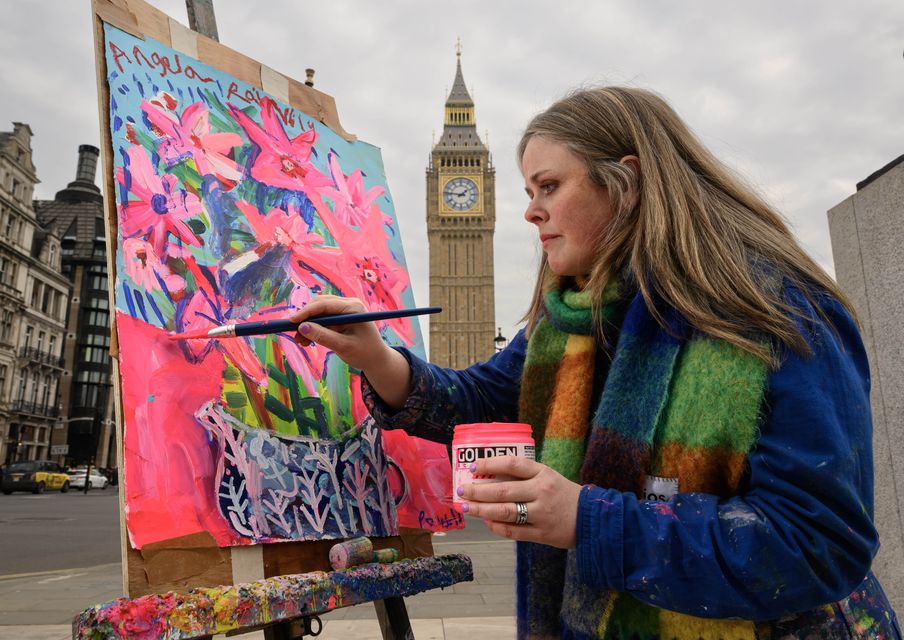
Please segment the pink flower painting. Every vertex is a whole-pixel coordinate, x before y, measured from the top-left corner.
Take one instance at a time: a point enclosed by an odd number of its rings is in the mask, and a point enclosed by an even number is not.
[[[157,152],[168,166],[172,166],[188,159],[193,159],[198,171],[201,176],[212,174],[225,185],[232,186],[241,178],[241,171],[237,164],[229,157],[235,147],[240,147],[244,143],[240,135],[231,132],[213,133],[210,126],[208,110],[203,103],[196,102],[186,107],[180,115],[173,111],[175,101],[167,93],[150,101],[146,100],[141,102],[141,108],[155,132],[161,137]]]
[[[180,187],[177,177],[170,174],[158,175],[143,147],[132,146],[127,150],[128,165],[116,168],[115,174],[117,182],[138,199],[129,199],[120,203],[120,228],[125,237],[143,237],[151,243],[157,256],[164,256],[170,234],[182,243],[200,246],[200,240],[186,224],[185,220],[201,215],[203,209],[197,196]]]
[[[313,128],[309,129],[290,139],[285,131],[274,102],[269,98],[264,98],[261,103],[260,115],[262,126],[253,121],[245,112],[230,104],[230,112],[259,150],[250,171],[252,177],[260,182],[271,186],[306,192],[331,184],[332,180],[320,172],[310,161],[317,134]]]
[[[161,291],[165,290],[172,295],[185,290],[185,280],[181,276],[172,273],[169,267],[157,256],[152,245],[148,242],[139,238],[126,238],[122,243],[126,272],[137,286],[147,291]]]
[[[365,191],[363,172],[359,169],[355,169],[348,177],[342,173],[337,156],[331,152],[328,163],[329,168],[335,187],[324,187],[319,190],[320,195],[330,198],[334,204],[333,214],[340,224],[348,226],[352,225],[361,227],[367,219],[376,199],[386,191],[381,186],[375,186]],[[386,215],[384,221],[387,225],[392,223],[391,218]]]

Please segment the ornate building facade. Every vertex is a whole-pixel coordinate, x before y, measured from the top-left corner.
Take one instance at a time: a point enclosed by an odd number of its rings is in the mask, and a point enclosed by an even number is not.
[[[0,132],[0,462],[49,458],[52,433],[59,425],[59,392],[62,379],[67,375],[62,352],[65,335],[65,322],[70,293],[69,281],[61,273],[60,235],[55,225],[39,223],[31,197],[38,180],[32,159],[31,130],[27,124],[15,123],[12,132]]]
[[[461,368],[488,358],[494,351],[494,281],[493,238],[495,223],[495,172],[488,147],[477,134],[474,103],[464,83],[459,47],[454,83],[445,105],[444,127],[441,138],[433,147],[426,173],[426,216],[429,247],[429,271],[430,305],[442,307],[444,312],[430,319],[430,361],[443,366]]]

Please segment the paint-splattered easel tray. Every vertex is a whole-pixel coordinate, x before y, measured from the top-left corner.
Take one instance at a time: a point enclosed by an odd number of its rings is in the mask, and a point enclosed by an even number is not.
[[[307,616],[322,614],[339,608],[397,597],[404,597],[474,579],[472,565],[468,556],[454,554],[384,564],[372,563],[341,571],[308,573],[275,577],[256,582],[221,587],[192,589],[186,594],[168,593],[131,599],[123,598],[85,610],[73,619],[73,639],[96,639],[157,638],[172,640],[207,638],[213,635],[264,627]]]

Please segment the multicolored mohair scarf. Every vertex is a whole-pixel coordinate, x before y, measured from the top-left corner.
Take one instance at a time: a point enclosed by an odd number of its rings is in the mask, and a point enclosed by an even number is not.
[[[539,460],[573,481],[641,494],[648,475],[678,479],[679,491],[733,496],[745,470],[747,454],[755,443],[768,368],[762,361],[732,345],[693,332],[676,312],[665,313],[665,329],[655,321],[640,295],[624,295],[613,282],[604,292],[603,308],[604,334],[619,333],[611,362],[595,341],[589,293],[554,289],[545,298],[546,314],[531,333],[520,392],[520,420],[533,425]],[[613,639],[719,638],[727,640],[755,639],[754,622],[704,619],[649,606],[623,593],[605,593],[585,587],[575,578],[574,553],[534,543],[518,543],[518,638],[560,638],[563,624],[574,637]],[[603,378],[605,383],[597,406],[591,413],[591,403]]]

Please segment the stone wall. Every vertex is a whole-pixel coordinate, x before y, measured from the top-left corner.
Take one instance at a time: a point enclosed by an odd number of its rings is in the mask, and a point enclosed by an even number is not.
[[[870,359],[872,385],[873,437],[875,472],[875,516],[882,546],[872,568],[882,582],[894,607],[899,614],[904,613],[904,475],[904,155],[860,183],[856,193],[831,209],[828,215],[837,282],[851,300],[858,314],[864,340]]]

